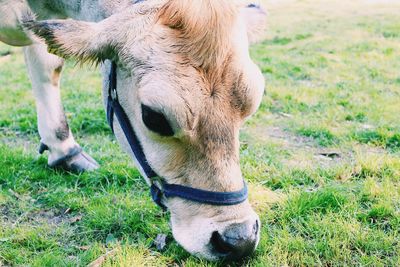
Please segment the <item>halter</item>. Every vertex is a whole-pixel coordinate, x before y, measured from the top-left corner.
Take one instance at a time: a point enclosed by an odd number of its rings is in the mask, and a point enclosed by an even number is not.
[[[248,191],[246,183],[244,181],[244,187],[240,191],[232,192],[218,192],[203,190],[175,184],[169,184],[161,179],[150,166],[143,151],[143,149],[125,112],[118,100],[117,87],[117,67],[115,62],[112,62],[109,77],[109,83],[107,103],[107,120],[113,132],[114,115],[115,115],[122,130],[136,159],[138,164],[145,175],[149,180],[152,198],[155,203],[164,210],[168,209],[162,202],[162,198],[167,198],[178,197],[183,199],[200,203],[221,206],[235,205],[244,202],[248,196]]]

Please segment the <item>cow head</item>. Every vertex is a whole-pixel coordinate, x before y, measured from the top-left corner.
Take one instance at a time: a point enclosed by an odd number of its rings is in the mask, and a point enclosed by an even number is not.
[[[260,103],[264,88],[264,79],[258,67],[254,64],[249,55],[249,43],[255,39],[265,23],[265,14],[257,5],[246,5],[230,0],[148,0],[132,6],[97,23],[69,20],[27,21],[26,26],[47,43],[49,50],[63,57],[72,57],[80,61],[103,62],[110,59],[118,64],[118,92],[119,100],[134,127],[150,166],[168,182],[211,191],[228,192],[242,190],[243,179],[239,164],[239,130],[245,119],[255,112]],[[171,224],[174,237],[186,250],[195,255],[213,260],[224,258],[236,259],[250,254],[258,244],[261,223],[248,201],[232,206],[216,206],[196,203],[178,198],[172,198],[165,201],[171,213]],[[125,149],[129,147],[119,125],[113,120],[116,137]],[[102,64],[105,74],[109,71],[109,64]],[[107,88],[108,79],[104,79]]]

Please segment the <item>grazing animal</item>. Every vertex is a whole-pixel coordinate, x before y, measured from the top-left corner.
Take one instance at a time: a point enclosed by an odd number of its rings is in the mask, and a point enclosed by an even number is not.
[[[156,202],[171,211],[171,225],[174,238],[188,251],[194,255],[211,260],[228,259],[235,260],[248,255],[254,251],[259,241],[261,222],[247,200],[247,191],[239,165],[239,130],[244,120],[256,111],[260,103],[264,89],[264,79],[259,69],[250,58],[248,49],[249,43],[255,41],[264,25],[265,14],[259,6],[236,0],[0,0],[0,41],[23,48],[36,102],[38,118],[38,129],[41,139],[40,153],[48,150],[48,164],[53,167],[61,167],[69,171],[90,171],[98,168],[97,162],[84,152],[76,142],[68,125],[60,98],[60,77],[64,58],[73,58],[81,62],[99,63],[104,79],[103,93],[109,121],[120,144],[134,159],[143,175],[152,187],[153,196]]]

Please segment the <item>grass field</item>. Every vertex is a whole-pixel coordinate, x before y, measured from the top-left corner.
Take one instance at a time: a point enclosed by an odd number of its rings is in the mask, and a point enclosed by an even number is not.
[[[276,1],[268,0],[269,26],[265,41],[252,47],[252,55],[261,67],[266,79],[267,91],[259,111],[246,125],[241,133],[241,159],[243,172],[251,186],[251,200],[262,218],[262,235],[260,244],[254,256],[236,265],[260,266],[400,266],[400,2],[364,0],[348,1]],[[48,169],[46,156],[37,156],[38,138],[34,102],[20,49],[0,44],[0,266],[84,266],[113,249],[117,252],[105,261],[104,266],[218,266],[223,264],[206,262],[192,257],[173,241],[168,224],[168,215],[163,214],[150,200],[147,188],[129,158],[123,154],[107,126],[100,96],[101,79],[96,70],[77,67],[70,61],[63,76],[63,100],[72,130],[77,140],[102,166],[97,172],[74,175]],[[154,242],[158,234],[167,234],[169,238],[164,251],[157,251]]]

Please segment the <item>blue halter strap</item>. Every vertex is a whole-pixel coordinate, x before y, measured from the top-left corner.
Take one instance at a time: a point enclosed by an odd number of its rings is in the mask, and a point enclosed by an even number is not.
[[[240,191],[232,192],[218,192],[203,190],[175,184],[169,184],[164,181],[161,181],[156,184],[154,180],[160,178],[150,166],[144,154],[143,149],[125,112],[118,100],[117,87],[117,67],[114,61],[112,63],[109,78],[109,85],[107,105],[107,119],[110,126],[113,131],[114,117],[115,116],[125,136],[136,159],[144,173],[151,182],[151,195],[154,202],[163,209],[166,210],[167,208],[162,202],[163,198],[167,198],[178,197],[187,200],[199,203],[222,206],[235,205],[244,202],[248,197],[248,191],[246,183],[244,181],[244,187]]]

